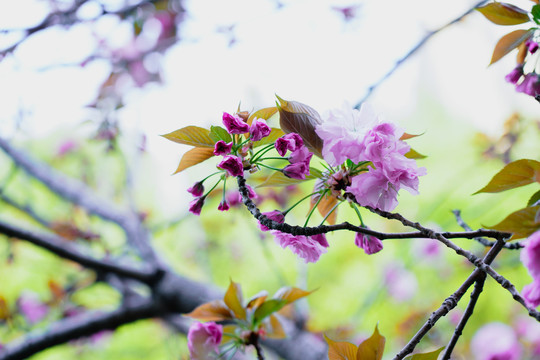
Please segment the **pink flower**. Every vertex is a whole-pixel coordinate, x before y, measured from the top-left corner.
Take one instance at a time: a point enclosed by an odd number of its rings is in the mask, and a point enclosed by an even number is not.
[[[225,112],[223,114],[223,123],[227,130],[231,134],[243,134],[249,132],[249,126],[240,116],[236,115],[232,115]]]
[[[310,161],[313,155],[306,146],[301,146],[291,153],[291,154],[288,159],[290,163],[294,163],[303,162],[307,164],[309,166]]]
[[[248,191],[248,197],[251,199],[257,199],[258,197],[257,193],[255,191],[250,185],[246,184],[246,187]]]
[[[533,54],[538,50],[539,46],[540,45],[536,42],[531,40],[527,40],[525,43],[525,46],[527,46],[528,50],[531,54]]]
[[[521,251],[520,258],[523,263],[528,270],[531,276],[536,280],[536,279],[540,280],[540,231],[537,231],[530,236],[525,244],[525,246]]]
[[[226,196],[226,200],[229,204],[231,206],[236,206],[242,203],[242,198],[240,193],[236,190],[232,191],[227,191]]]
[[[217,167],[226,171],[228,175],[236,177],[237,176],[242,176],[243,174],[243,165],[240,159],[236,156],[230,155],[226,155],[222,161],[217,165]]]
[[[219,350],[219,345],[221,341],[223,332],[222,326],[213,322],[202,323],[196,322],[190,326],[187,337],[190,356],[192,360],[205,360],[217,357]]]
[[[508,74],[505,76],[505,80],[510,83],[515,84],[516,84],[524,73],[523,70],[523,65],[518,65]]]
[[[398,188],[389,182],[383,171],[379,169],[375,169],[370,168],[368,172],[363,172],[353,177],[351,181],[351,185],[345,190],[353,194],[358,204],[362,206],[368,206],[386,211],[391,211],[398,205],[397,196]]]
[[[278,210],[273,210],[275,211],[261,213],[271,220],[275,221],[279,223],[283,223],[285,217],[282,212]],[[264,225],[259,222],[258,226],[261,231],[267,231],[271,230],[268,227]]]
[[[403,135],[403,131],[396,128],[393,124],[387,123],[382,123],[369,130],[366,134],[362,142],[363,148],[363,153],[359,156],[364,161],[370,161],[377,167],[383,166],[389,159],[389,157],[395,157],[396,154],[405,155],[411,148],[403,141],[398,139]]]
[[[326,248],[327,247],[329,247],[329,244],[326,238],[326,235],[324,234],[315,234],[317,235],[312,235],[310,238],[315,241],[316,241],[322,246]]]
[[[294,151],[298,149],[303,146],[303,141],[301,137],[296,133],[289,133],[280,138],[277,139],[275,143],[275,147],[279,155],[283,157],[286,154],[287,150]]]
[[[60,145],[57,151],[57,155],[59,156],[63,156],[77,149],[78,145],[74,140],[67,140]]]
[[[305,180],[306,176],[310,174],[309,167],[306,163],[302,162],[297,162],[299,163],[295,163],[287,165],[282,171],[284,175],[290,178],[302,180]]]
[[[409,301],[413,297],[416,295],[418,287],[418,282],[416,276],[405,268],[401,263],[391,263],[385,270],[385,285],[390,296],[399,302]]]
[[[189,211],[194,214],[196,215],[200,215],[206,197],[204,196],[202,196],[191,201],[189,207]]]
[[[521,360],[522,348],[517,338],[515,333],[511,327],[502,323],[494,322],[485,325],[478,330],[471,341],[471,352],[476,360]]]
[[[250,126],[251,141],[258,141],[265,137],[266,137],[270,134],[271,130],[269,126],[267,125],[265,120],[261,119],[255,118],[252,123],[251,128]]]
[[[363,141],[366,133],[378,123],[379,119],[371,107],[367,104],[363,104],[360,110],[353,109],[348,103],[344,103],[343,108],[330,111],[325,117],[325,121],[316,127],[315,131],[323,141],[323,149],[322,154],[324,159],[332,166],[337,166],[349,159],[356,163],[362,161],[361,156],[363,149]]]
[[[540,279],[536,279],[530,284],[525,286],[522,291],[522,294],[528,307],[535,308],[539,306],[540,304]]]
[[[201,181],[197,182],[191,187],[186,190],[193,195],[193,196],[198,197],[202,196],[204,192],[204,188],[203,183],[204,182]]]
[[[37,295],[33,293],[25,293],[18,298],[17,303],[19,310],[29,323],[33,324],[38,322],[44,318],[47,314],[49,310],[49,307],[38,299]]]
[[[228,211],[230,208],[229,204],[225,200],[221,202],[220,203],[218,206],[218,210],[221,211]]]
[[[305,263],[312,262],[317,262],[321,254],[326,253],[326,246],[320,243],[320,238],[312,239],[314,238],[300,235],[297,236],[275,230],[271,231],[275,238],[279,245],[283,248],[289,247],[293,253],[304,259]]]
[[[215,156],[227,155],[231,153],[232,147],[232,142],[228,143],[224,143],[226,142],[222,140],[219,140],[219,141],[215,143],[215,145],[213,153]]]
[[[375,254],[383,249],[383,244],[381,240],[375,237],[360,233],[356,233],[355,240],[355,245],[364,250],[367,255]]]
[[[540,76],[535,73],[530,73],[525,75],[521,83],[516,86],[516,91],[524,93],[531,96],[536,96],[540,94]]]

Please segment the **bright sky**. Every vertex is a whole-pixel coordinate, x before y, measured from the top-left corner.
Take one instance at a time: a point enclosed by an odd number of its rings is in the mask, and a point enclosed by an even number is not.
[[[278,9],[274,0],[193,0],[184,2],[188,15],[180,30],[181,41],[165,54],[161,71],[164,85],[150,84],[141,89],[133,88],[125,99],[127,105],[119,114],[124,131],[147,134],[149,151],[167,175],[176,168],[182,149],[158,136],[190,124],[206,125],[219,123],[222,111],[235,111],[239,101],[247,110],[273,105],[275,93],[284,98],[303,102],[320,111],[340,106],[345,99],[353,104],[363,97],[368,86],[376,81],[427,32],[453,19],[477,2],[469,0],[440,1],[426,0],[371,0],[359,1],[297,0],[281,1],[284,6]],[[370,100],[389,119],[399,122],[414,110],[419,90],[431,94],[445,105],[459,122],[468,122],[489,132],[498,132],[503,121],[516,109],[533,114],[534,104],[525,96],[516,94],[503,78],[514,66],[512,56],[487,69],[495,41],[509,30],[489,23],[477,12],[464,21],[437,35],[414,57],[381,86]],[[53,28],[30,38],[11,55],[0,62],[0,131],[4,137],[14,134],[14,119],[24,116],[17,136],[38,137],[59,130],[66,132],[86,120],[92,120],[95,115],[83,107],[95,98],[97,89],[107,76],[109,69],[107,62],[97,61],[82,67],[77,64],[90,54],[96,43],[95,33],[120,48],[130,39],[129,27],[106,17],[92,26],[77,26],[69,29]],[[48,2],[35,0],[0,0],[0,28],[19,28],[37,23],[46,12]],[[357,17],[347,24],[333,7],[360,4]],[[165,188],[184,191],[188,178],[164,177]],[[219,30],[233,25],[236,42],[230,46],[230,34]],[[91,17],[96,5],[89,1],[81,15]],[[0,46],[13,40],[16,35],[0,35]],[[526,0],[512,2],[528,9],[532,3]],[[120,1],[104,1],[114,8]]]

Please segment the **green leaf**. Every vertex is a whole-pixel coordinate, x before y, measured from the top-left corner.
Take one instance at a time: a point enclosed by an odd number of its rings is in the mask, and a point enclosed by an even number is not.
[[[316,126],[322,123],[320,116],[315,110],[308,106],[298,102],[283,100],[277,96],[279,102],[278,106],[280,118],[280,128],[286,133],[290,133],[294,132],[299,134],[302,138],[306,147],[312,152],[319,157],[322,158],[322,154],[321,154],[323,143],[322,139],[316,134],[315,129]]]
[[[358,347],[356,358],[360,360],[381,360],[383,355],[386,340],[384,336],[379,334],[377,325],[371,337],[362,342]]]
[[[219,126],[211,126],[210,133],[210,138],[216,143],[221,140],[227,143],[231,142],[232,141],[232,137],[231,136],[227,131],[227,130]]]
[[[413,149],[411,148],[405,155],[407,158],[412,159],[423,159],[427,157],[428,156],[423,155],[419,153]]]
[[[286,134],[281,129],[277,128],[271,128],[271,132],[268,136],[264,138],[259,141],[254,142],[253,144],[253,148],[268,144],[275,143],[276,140]]]
[[[534,5],[532,8],[531,13],[535,22],[538,24],[540,24],[540,5]]]
[[[529,200],[527,204],[528,207],[531,206],[537,202],[540,201],[540,190],[533,194],[532,196]]]
[[[475,9],[480,12],[489,20],[494,23],[498,25],[515,25],[525,23],[530,21],[528,14],[525,10],[510,4],[497,2],[493,2],[481,7]]]
[[[494,49],[491,60],[490,65],[496,62],[530,38],[534,33],[534,29],[524,30],[516,30],[504,36],[499,40]]]
[[[189,317],[199,320],[204,321],[216,321],[229,320],[233,318],[231,312],[225,303],[221,300],[216,300],[203,304],[199,306],[191,312],[187,314],[183,315]]]
[[[329,360],[357,360],[357,346],[351,343],[347,342],[340,342],[334,341],[330,339],[325,335],[323,336],[328,344],[329,349],[328,350],[328,356]]]
[[[282,287],[277,291],[273,297],[275,299],[285,300],[287,303],[291,303],[297,300],[306,296],[310,295],[313,291],[306,291],[298,288],[292,287]]]
[[[190,145],[198,147],[209,147],[214,148],[214,142],[210,136],[210,130],[195,126],[189,126],[179,129],[168,134],[161,135],[169,140],[182,144]]]
[[[227,291],[225,295],[223,300],[230,310],[235,314],[236,318],[243,320],[247,319],[246,318],[246,312],[242,304],[242,299],[241,286],[231,280]]]
[[[274,106],[275,107],[270,107],[261,109],[256,111],[250,115],[247,121],[247,123],[251,125],[252,122],[254,118],[257,118],[267,120],[269,119],[278,112],[278,108]]]
[[[200,147],[196,147],[186,152],[182,157],[177,169],[173,174],[178,173],[188,168],[204,161],[214,156],[213,152],[213,148]]]
[[[528,159],[521,159],[508,164],[492,178],[486,186],[475,193],[475,194],[483,192],[494,193],[503,191],[523,186],[535,182],[540,182],[540,162]]]
[[[434,351],[427,353],[415,354],[411,356],[406,358],[406,360],[437,360],[439,355],[445,347],[442,347]]]
[[[261,304],[255,311],[253,320],[255,325],[259,324],[263,320],[270,315],[278,311],[285,306],[288,302],[282,299],[270,299]]]
[[[533,206],[531,207],[527,207],[514,212],[509,215],[501,222],[493,226],[487,226],[487,228],[504,232],[512,233],[513,234],[510,240],[525,238],[529,236],[540,229],[540,222],[536,221],[536,215],[539,210],[540,212],[540,206]]]

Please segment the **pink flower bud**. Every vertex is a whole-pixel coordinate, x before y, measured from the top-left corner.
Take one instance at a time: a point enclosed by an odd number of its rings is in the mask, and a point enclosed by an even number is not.
[[[201,181],[197,182],[191,187],[186,190],[193,195],[193,196],[198,197],[202,196],[204,192],[204,188],[203,183],[204,182]]]
[[[222,120],[225,127],[230,134],[243,134],[249,132],[249,126],[242,118],[237,115],[232,115],[225,112],[224,111]]]
[[[228,175],[236,177],[237,176],[242,176],[243,174],[243,166],[241,160],[237,156],[229,155],[228,155],[224,157],[224,158],[217,166],[217,167],[226,171]]]
[[[309,167],[306,163],[302,162],[298,162],[300,163],[295,163],[287,165],[283,170],[282,169],[284,175],[290,178],[302,180],[305,180],[306,176],[310,174]]]
[[[265,120],[261,119],[255,118],[252,123],[251,128],[250,126],[251,141],[258,141],[265,137],[266,137],[270,134],[271,130],[269,126],[267,125]]]
[[[210,359],[213,357],[217,357],[219,350],[219,345],[221,341],[223,332],[222,326],[213,322],[203,323],[196,322],[190,326],[187,337],[189,353],[190,353],[191,360],[205,360]]]
[[[375,254],[383,249],[383,244],[381,240],[375,237],[368,235],[360,233],[356,233],[355,240],[355,245],[364,250],[367,255]]]
[[[230,153],[232,149],[232,142],[228,143],[224,143],[226,142],[222,140],[219,140],[215,145],[213,153],[216,156],[226,155],[230,154]]]
[[[205,198],[206,197],[202,196],[193,200],[190,202],[189,211],[194,214],[196,215],[200,215],[202,208],[204,204]]]

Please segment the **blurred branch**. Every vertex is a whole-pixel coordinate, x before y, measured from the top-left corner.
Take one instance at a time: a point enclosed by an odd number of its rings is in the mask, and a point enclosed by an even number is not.
[[[356,109],[359,109],[363,102],[365,102],[379,86],[393,74],[398,68],[421,48],[426,44],[429,39],[441,31],[454,24],[460,21],[472,12],[478,7],[489,1],[487,0],[483,0],[478,2],[472,7],[456,18],[452,20],[444,25],[434,30],[429,32],[414,46],[401,58],[397,60],[393,67],[386,73],[377,81],[373,85],[369,86],[366,94],[355,106]]]

